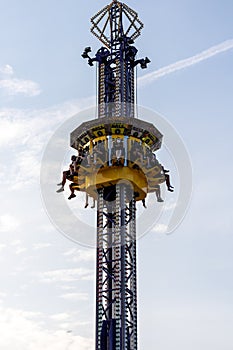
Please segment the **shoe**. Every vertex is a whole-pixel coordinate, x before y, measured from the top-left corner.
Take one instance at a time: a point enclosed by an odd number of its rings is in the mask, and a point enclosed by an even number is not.
[[[146,208],[147,208],[146,203],[145,205],[145,200],[142,200],[143,207]]]
[[[163,198],[159,198],[158,197],[157,202],[165,202],[161,199]]]
[[[85,204],[84,208],[87,208],[88,207],[88,203],[86,204]]]
[[[76,197],[76,195],[75,194],[71,194],[68,198],[69,200]]]
[[[171,188],[168,188],[168,191],[173,192],[175,191]]]
[[[59,193],[64,191],[64,187],[62,187],[55,192]]]
[[[61,182],[57,184],[57,186],[61,186],[62,184],[62,182]]]

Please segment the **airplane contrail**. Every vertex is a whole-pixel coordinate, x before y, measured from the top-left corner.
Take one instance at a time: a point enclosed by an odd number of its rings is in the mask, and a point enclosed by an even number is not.
[[[227,51],[233,48],[233,39],[232,39],[224,41],[220,44],[213,46],[208,49],[203,51],[200,53],[186,59],[180,60],[174,63],[161,68],[157,70],[147,74],[143,76],[138,79],[138,85],[141,86],[145,86],[149,84],[155,80],[172,73],[186,68],[208,59],[223,52]]]

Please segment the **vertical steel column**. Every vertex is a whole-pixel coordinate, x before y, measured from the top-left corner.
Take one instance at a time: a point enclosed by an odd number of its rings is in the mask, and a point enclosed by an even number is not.
[[[127,322],[127,318],[126,297],[126,274],[125,276],[126,268],[126,229],[127,231],[126,222],[126,211],[125,207],[126,203],[126,191],[124,183],[119,185],[116,185],[119,187],[120,203],[120,207],[121,219],[120,223],[121,241],[121,349],[126,349],[128,350],[127,343],[127,330],[126,326]]]
[[[120,220],[121,222],[120,213],[120,201],[119,188],[120,187],[116,186],[116,195],[115,208],[116,218],[115,233],[114,231],[115,237],[114,254],[116,263],[115,268],[115,284],[116,288],[115,299],[115,307],[116,327],[116,350],[122,350],[121,343],[121,326],[122,328],[121,321],[121,235]]]
[[[104,83],[105,77],[105,65],[106,64],[102,63],[100,64],[99,65],[99,70],[98,68],[99,73],[98,80],[98,117],[100,118],[105,116],[105,100],[104,102],[105,94],[105,81]]]
[[[136,249],[135,200],[130,194],[130,190],[129,185],[122,183],[116,185],[116,201],[106,203],[103,198],[103,190],[99,192],[97,219],[97,279],[96,292],[97,296],[96,313],[97,317],[96,328],[96,350],[137,350],[137,294]]]
[[[128,185],[124,184],[119,184],[117,187],[117,195],[119,196],[120,208],[120,221],[121,243],[121,317],[121,350],[137,350],[137,282],[136,259],[136,223],[135,219],[136,211],[135,200],[130,194],[130,189]]]
[[[131,208],[130,207],[131,211],[132,218],[129,225],[130,225],[130,230],[131,238],[130,236],[132,247],[131,245],[132,272],[130,284],[130,290],[132,291],[131,308],[131,314],[132,330],[131,328],[132,334],[130,339],[131,341],[131,349],[137,349],[137,253],[136,248],[137,250],[136,243],[136,203],[135,199],[133,199],[130,204]]]
[[[134,70],[135,68],[130,67],[129,69],[128,67],[129,75],[129,96],[130,94],[129,105],[130,111],[128,112],[128,116],[133,117],[135,117],[135,102],[136,104],[135,97],[135,86],[134,81],[135,83],[135,77]]]
[[[97,243],[96,241],[97,247],[96,272],[96,349],[101,349],[101,340],[102,320],[102,307],[103,301],[102,292],[103,270],[103,241],[102,237],[103,231],[103,190],[101,190],[99,194],[99,197],[97,201]]]
[[[115,107],[115,116],[120,116],[121,114],[121,63],[119,55],[120,55],[120,48],[119,37],[121,36],[122,28],[122,11],[121,4],[115,4],[111,9],[110,13],[111,19],[111,58],[114,62],[115,68],[115,97],[114,101]]]

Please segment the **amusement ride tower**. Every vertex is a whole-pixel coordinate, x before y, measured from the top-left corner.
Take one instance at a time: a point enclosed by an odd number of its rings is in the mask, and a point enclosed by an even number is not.
[[[143,26],[136,12],[121,2],[114,1],[91,18],[91,31],[103,44],[94,57],[90,57],[91,47],[85,48],[82,57],[87,59],[90,66],[97,64],[98,74],[98,118],[84,122],[71,133],[71,146],[78,151],[75,173],[72,179],[71,189],[85,192],[87,197],[92,197],[97,203],[97,232],[96,241],[97,249],[96,272],[96,350],[137,350],[137,281],[136,236],[136,201],[145,201],[148,193],[155,192],[158,202],[162,201],[160,194],[160,184],[167,180],[168,175],[162,166],[157,160],[154,152],[161,147],[162,135],[152,124],[136,118],[135,107],[135,68],[138,64],[143,70],[150,61],[147,57],[143,59],[136,59],[137,51],[134,45],[134,41],[141,33]]]

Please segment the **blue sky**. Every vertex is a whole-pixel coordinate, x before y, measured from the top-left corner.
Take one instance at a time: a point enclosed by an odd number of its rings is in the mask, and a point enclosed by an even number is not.
[[[39,177],[41,160],[46,144],[54,131],[73,115],[95,103],[95,68],[90,68],[80,56],[84,47],[90,45],[94,52],[101,46],[89,32],[90,25],[89,18],[105,5],[106,1],[84,2],[43,0],[39,2],[10,0],[6,2],[0,0],[0,153],[1,157],[0,268],[1,277],[0,296],[0,327],[3,333],[0,339],[0,349],[11,350],[18,344],[18,350],[65,349],[93,350],[94,328],[94,250],[81,247],[67,239],[55,229],[47,216],[41,200]],[[161,77],[139,88],[138,103],[162,114],[171,122],[183,139],[191,159],[193,171],[193,194],[188,213],[179,228],[171,235],[157,235],[153,230],[139,241],[138,258],[139,302],[139,343],[141,349],[151,349],[151,344],[158,350],[208,349],[217,350],[232,350],[233,338],[232,332],[233,318],[232,194],[231,177],[232,172],[233,50],[229,49],[201,62]],[[137,43],[140,57],[148,56],[152,61],[147,71],[138,71],[139,77],[200,53],[233,38],[233,26],[232,22],[233,4],[230,0],[217,1],[181,0],[150,1],[138,2],[131,0],[127,4],[138,12],[145,26]],[[59,174],[54,183],[58,182]]]

